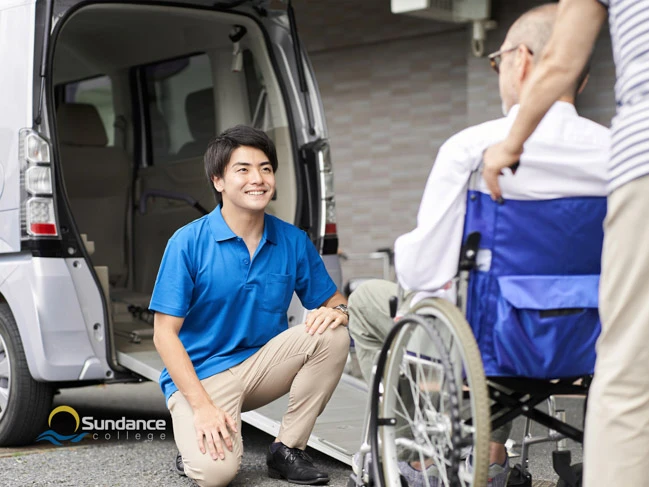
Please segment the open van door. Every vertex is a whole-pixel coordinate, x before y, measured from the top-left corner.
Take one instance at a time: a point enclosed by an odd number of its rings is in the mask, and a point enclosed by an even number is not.
[[[163,365],[152,343],[151,314],[146,310],[165,243],[176,229],[214,208],[214,198],[203,174],[202,155],[208,138],[239,122],[265,129],[277,145],[279,164],[277,194],[268,211],[306,231],[315,243],[334,281],[342,288],[336,232],[332,166],[321,100],[308,58],[299,45],[292,8],[271,8],[269,0],[195,0],[117,1],[38,0],[37,13],[52,6],[52,32],[43,62],[44,88],[35,99],[51,139],[59,218],[64,218],[63,257],[67,261],[87,264],[88,278],[75,284],[80,298],[94,290],[102,298],[78,304],[95,322],[92,338],[106,348],[100,363],[107,363],[112,382],[142,377],[157,382]],[[364,384],[346,374],[317,423],[308,445],[349,465],[359,445],[367,394]],[[244,421],[270,434],[277,435],[288,398],[242,415]],[[289,310],[289,325],[303,324],[306,312],[295,297]]]

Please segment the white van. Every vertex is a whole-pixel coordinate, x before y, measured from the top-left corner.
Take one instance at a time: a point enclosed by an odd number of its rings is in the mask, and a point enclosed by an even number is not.
[[[85,1],[73,0],[3,0],[0,5],[0,60],[4,70],[0,80],[0,358],[0,446],[28,444],[44,429],[56,389],[101,383],[157,380],[163,366],[152,344],[151,314],[146,310],[165,244],[175,230],[215,207],[213,194],[204,174],[202,156],[209,138],[234,124],[245,123],[265,130],[277,145],[279,164],[276,197],[268,211],[306,230],[321,253],[330,274],[340,284],[332,174],[327,134],[320,97],[310,64],[299,44],[292,10],[281,3],[264,0]],[[261,412],[249,420],[272,432],[277,420]],[[304,311],[295,299],[288,322],[302,321]]]

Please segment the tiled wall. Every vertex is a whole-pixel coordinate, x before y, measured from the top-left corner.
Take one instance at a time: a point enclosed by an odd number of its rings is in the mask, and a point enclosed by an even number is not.
[[[322,95],[331,140],[335,171],[338,225],[341,249],[352,254],[368,253],[380,247],[392,246],[395,238],[413,228],[422,191],[440,145],[451,135],[467,126],[501,116],[497,77],[490,69],[486,58],[476,58],[470,53],[468,29],[460,26],[389,14],[389,0],[367,0],[315,2],[308,0],[296,0],[295,4],[301,34],[314,66]],[[595,51],[591,80],[578,105],[583,115],[608,126],[614,109],[613,93],[614,73],[608,37],[604,32]],[[498,28],[488,32],[486,52],[497,51],[511,22],[524,11],[539,2],[516,0],[494,0],[491,17],[498,21]],[[379,262],[363,261],[343,262],[344,278],[382,274]]]
[[[378,248],[392,246],[395,237],[413,228],[420,197],[437,150],[444,140],[466,125],[466,66],[464,52],[464,32],[446,33],[444,38],[423,37],[319,53],[312,58],[322,94],[331,139],[334,164],[339,236],[342,251],[354,253],[370,252]],[[365,269],[369,262],[349,263],[343,266],[345,278],[357,275],[375,275],[379,269],[378,264]],[[430,44],[436,40],[445,41],[433,50]]]

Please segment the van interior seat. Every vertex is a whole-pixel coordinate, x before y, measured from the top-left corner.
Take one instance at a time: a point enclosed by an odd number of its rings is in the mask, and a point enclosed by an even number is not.
[[[188,94],[185,100],[185,107],[186,117],[190,133],[194,140],[186,143],[180,148],[177,154],[177,158],[182,159],[201,156],[205,153],[208,144],[211,138],[215,136],[216,126],[215,111],[214,94],[213,87],[196,91]]]
[[[125,285],[128,276],[127,251],[127,213],[131,184],[131,166],[127,154],[120,148],[107,146],[108,140],[103,123],[97,110],[93,105],[78,103],[60,104],[57,113],[57,125],[62,169],[69,202],[79,232],[87,234],[88,239],[95,242],[95,251],[92,256],[93,266],[107,266],[110,285]]]

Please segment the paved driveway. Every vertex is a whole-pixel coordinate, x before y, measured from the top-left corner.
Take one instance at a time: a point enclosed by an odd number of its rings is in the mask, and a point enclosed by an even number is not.
[[[38,443],[34,446],[17,449],[0,448],[0,466],[3,487],[48,486],[104,486],[108,487],[125,486],[190,486],[191,482],[176,475],[171,468],[176,453],[170,419],[157,383],[119,384],[67,390],[56,396],[54,406],[65,405],[72,407],[83,417],[91,416],[104,419],[166,420],[166,429],[154,431],[152,441],[146,435],[136,439],[131,431],[127,437],[104,439],[87,436],[75,446],[55,446],[47,442]],[[243,431],[245,450],[242,468],[232,487],[287,487],[285,482],[266,478],[265,450],[273,438],[266,434],[244,424]],[[551,487],[556,479],[550,464],[551,445],[541,445],[532,449],[531,467],[536,486]],[[317,452],[310,451],[315,461],[330,473],[332,487],[346,487],[350,468]],[[566,408],[569,419],[579,419],[581,412],[581,399],[562,399],[558,404]],[[520,418],[515,423],[512,437],[522,439],[523,423]],[[573,445],[577,462],[581,455],[579,446]]]

